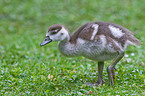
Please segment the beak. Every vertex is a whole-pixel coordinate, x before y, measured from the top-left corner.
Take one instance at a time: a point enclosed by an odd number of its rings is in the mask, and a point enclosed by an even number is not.
[[[49,37],[48,35],[46,38],[45,36],[45,38],[40,45],[41,46],[43,46],[51,42],[52,41]]]

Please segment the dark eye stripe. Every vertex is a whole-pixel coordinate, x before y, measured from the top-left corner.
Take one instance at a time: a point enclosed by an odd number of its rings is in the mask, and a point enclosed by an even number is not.
[[[50,35],[53,35],[57,33],[57,30],[52,30],[54,31],[49,31]]]
[[[55,32],[51,32],[51,35],[53,35],[57,33],[58,32],[53,31]]]

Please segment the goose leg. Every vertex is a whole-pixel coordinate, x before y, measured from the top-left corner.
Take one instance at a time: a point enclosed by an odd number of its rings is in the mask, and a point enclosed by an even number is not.
[[[113,81],[115,77],[115,71],[114,73],[115,69],[115,66],[123,57],[125,53],[124,51],[120,51],[119,50],[118,55],[113,61],[107,68],[108,77],[109,79],[110,85],[114,85],[114,81]]]
[[[98,85],[102,85],[105,81],[103,79],[103,74],[104,62],[98,62],[98,78],[97,83]]]

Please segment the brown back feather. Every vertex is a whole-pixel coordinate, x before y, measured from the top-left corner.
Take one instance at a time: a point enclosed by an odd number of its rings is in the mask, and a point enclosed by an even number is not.
[[[98,24],[99,26],[98,31],[96,35],[96,36],[98,35],[102,35],[102,34],[106,36],[108,36],[117,41],[121,43],[123,47],[126,41],[127,40],[128,40],[135,44],[141,44],[141,42],[137,39],[134,37],[132,32],[125,28],[120,25],[114,24],[115,23],[103,22],[90,22],[88,23],[87,23],[83,25],[76,30],[71,37],[70,42],[75,44],[78,37],[79,37],[86,40],[90,40],[91,35],[93,31],[93,28],[90,26],[93,24]],[[118,38],[114,37],[110,31],[111,30],[107,27],[110,25],[111,25],[118,28],[122,30],[123,34],[124,33],[126,34],[120,38]]]
[[[85,24],[80,27],[75,31],[74,32],[70,39],[71,44],[72,43],[76,43],[76,39],[78,38],[79,34],[79,33],[89,24],[87,23]]]

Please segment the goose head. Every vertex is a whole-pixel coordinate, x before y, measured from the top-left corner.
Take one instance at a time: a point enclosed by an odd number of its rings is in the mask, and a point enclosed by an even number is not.
[[[45,39],[44,39],[40,45],[41,46],[45,45],[53,41],[62,41],[67,39],[68,41],[70,37],[69,38],[69,34],[67,30],[63,25],[60,25],[56,24],[58,25],[53,25],[48,28]]]

